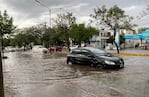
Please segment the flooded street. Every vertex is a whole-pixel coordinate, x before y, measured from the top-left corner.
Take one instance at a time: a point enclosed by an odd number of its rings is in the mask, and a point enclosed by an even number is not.
[[[4,79],[5,93],[5,97],[148,97],[149,93],[149,57],[142,57],[136,56],[130,57],[132,56],[123,57],[125,62],[125,68],[123,69],[109,70],[105,70],[98,68],[100,67],[95,67],[76,65],[67,65],[66,62],[66,58],[64,57],[52,56],[47,55],[43,55],[29,51],[30,52],[16,52],[8,53],[4,54],[9,57],[8,58],[3,60]]]

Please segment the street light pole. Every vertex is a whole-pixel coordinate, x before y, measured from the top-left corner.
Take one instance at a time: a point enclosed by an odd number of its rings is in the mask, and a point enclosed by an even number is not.
[[[44,7],[48,9],[49,13],[49,21],[50,27],[52,27],[51,22],[52,15],[51,17],[51,15],[52,13],[50,8],[44,4],[37,0],[34,1],[36,2]]]
[[[48,12],[49,12],[49,24],[51,29],[52,28],[52,9],[50,8],[46,5],[38,0],[33,0],[42,6],[48,9]],[[50,36],[49,36],[49,42],[50,42]],[[61,9],[60,7],[59,9]],[[49,46],[50,46],[50,43]],[[50,34],[49,35],[50,35]]]
[[[33,0],[42,6],[48,9],[49,13],[49,20],[50,28],[52,28],[52,9],[60,9],[61,10],[63,8],[50,8],[46,5],[38,0]]]
[[[49,16],[50,16],[49,20],[50,24],[50,28],[52,28],[51,20],[52,22],[51,18],[52,20],[52,10],[51,9],[47,9],[49,10]]]

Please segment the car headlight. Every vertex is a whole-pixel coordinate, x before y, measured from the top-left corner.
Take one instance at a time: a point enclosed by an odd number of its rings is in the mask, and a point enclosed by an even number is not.
[[[105,63],[109,65],[114,65],[116,64],[112,61],[105,60]]]

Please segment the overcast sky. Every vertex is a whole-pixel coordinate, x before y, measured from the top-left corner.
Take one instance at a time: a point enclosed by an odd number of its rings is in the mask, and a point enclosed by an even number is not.
[[[94,12],[94,8],[101,7],[102,5],[106,5],[109,8],[114,5],[117,5],[126,12],[126,14],[133,16],[134,18],[141,15],[142,11],[149,5],[149,0],[37,0],[39,1],[47,6],[48,8],[47,8],[44,7],[33,0],[0,0],[0,10],[2,11],[7,10],[9,15],[13,17],[14,19],[14,24],[18,26],[19,28],[24,27],[26,27],[46,22],[49,23],[49,14],[48,7],[50,9],[52,10],[52,17],[55,17],[57,13],[61,13],[66,11],[71,12],[77,17],[77,22],[80,23],[87,23],[89,19],[89,15]],[[135,19],[134,22],[138,24],[140,26],[149,26],[149,16],[146,16],[140,19]],[[64,9],[59,9],[59,8],[63,8]]]

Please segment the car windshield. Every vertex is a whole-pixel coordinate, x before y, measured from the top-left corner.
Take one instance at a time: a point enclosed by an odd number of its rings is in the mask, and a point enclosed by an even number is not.
[[[93,52],[96,56],[102,56],[107,54],[107,52],[103,50],[92,48],[90,49],[92,53]]]

